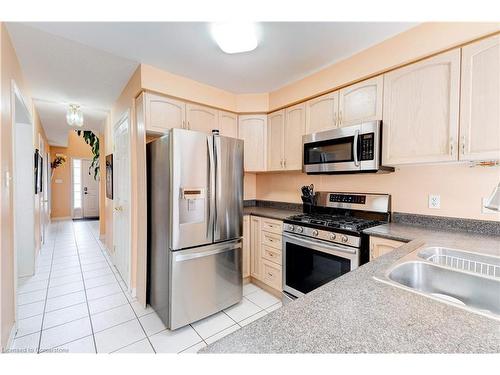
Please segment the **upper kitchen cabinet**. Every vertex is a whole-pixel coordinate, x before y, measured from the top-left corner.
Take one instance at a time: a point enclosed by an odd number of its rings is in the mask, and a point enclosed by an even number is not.
[[[457,160],[459,103],[460,63],[460,50],[456,49],[387,73],[384,77],[383,123],[383,164],[392,165],[428,162],[440,162]]]
[[[221,135],[234,138],[237,138],[237,131],[238,125],[237,127],[238,118],[236,114],[229,112],[219,111],[218,128]]]
[[[383,80],[383,76],[378,76],[344,88],[339,91],[339,101],[338,126],[346,126],[358,123],[382,119]]]
[[[267,163],[267,152],[266,148],[267,140],[267,115],[240,115],[238,121],[238,137],[244,141],[244,170],[247,172],[255,172],[266,171]]]
[[[213,129],[218,129],[218,111],[214,109],[196,104],[186,103],[186,115],[187,125],[188,129],[208,133],[206,134],[211,134]]]
[[[268,154],[268,170],[273,171],[282,170],[284,166],[283,148],[284,134],[285,114],[285,110],[279,110],[281,111],[274,112],[268,115],[268,136],[267,140]]]
[[[463,47],[462,51],[461,100],[460,123],[460,148],[459,159],[464,160],[500,159],[500,36],[498,35]]]
[[[338,112],[339,92],[337,91],[309,100],[306,104],[306,133],[309,134],[334,128],[337,126]]]
[[[144,92],[140,96],[145,105],[145,122],[146,132],[163,133],[172,128],[185,128],[185,114],[186,106],[184,102],[174,99],[154,94],[148,92]]]
[[[283,166],[285,170],[302,170],[302,138],[305,133],[305,104],[302,103],[285,109],[285,117],[284,144],[283,148],[284,152],[283,159]]]

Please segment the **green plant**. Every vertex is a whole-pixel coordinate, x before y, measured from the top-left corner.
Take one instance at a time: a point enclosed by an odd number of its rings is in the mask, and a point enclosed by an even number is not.
[[[94,179],[98,180],[97,179],[97,175],[98,177],[100,171],[99,160],[100,153],[99,152],[99,139],[92,131],[86,130],[75,130],[78,136],[82,136],[87,144],[91,146],[93,157],[92,162],[89,168],[89,174],[91,174],[91,170],[94,169]]]

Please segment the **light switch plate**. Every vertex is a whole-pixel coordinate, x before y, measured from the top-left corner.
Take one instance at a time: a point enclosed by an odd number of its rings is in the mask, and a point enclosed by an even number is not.
[[[58,184],[62,184],[63,182],[63,180],[61,179],[55,179],[55,183]]]
[[[434,209],[439,209],[440,207],[440,195],[430,194],[428,198],[428,207]]]

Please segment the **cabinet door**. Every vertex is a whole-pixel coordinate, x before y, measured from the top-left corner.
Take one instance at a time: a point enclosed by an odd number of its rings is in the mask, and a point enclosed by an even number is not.
[[[286,109],[286,114],[284,136],[284,170],[302,170],[302,138],[305,133],[305,104],[302,103]]]
[[[383,164],[390,165],[429,162],[439,162],[457,160],[458,130],[460,62],[460,50],[456,49],[385,74],[384,79],[383,123]]]
[[[213,129],[218,129],[218,115],[217,110],[207,107],[199,105],[187,103],[186,106],[186,115],[187,125],[188,129],[203,132],[210,135]]]
[[[397,241],[378,237],[370,236],[370,260],[376,259],[376,258],[393,251],[404,244],[404,242]]]
[[[238,120],[238,137],[244,141],[244,170],[248,172],[266,171],[267,149],[267,115],[241,115]]]
[[[358,123],[382,119],[382,110],[383,76],[378,76],[341,89],[339,95],[339,126],[346,126]]]
[[[306,104],[306,133],[309,134],[337,127],[338,113],[338,104],[339,92],[337,91],[332,93],[324,95],[314,99],[309,100]]]
[[[163,133],[172,128],[185,128],[185,114],[186,106],[184,102],[174,99],[150,93],[145,93],[146,113],[146,131],[157,133]]]
[[[459,158],[463,160],[500,159],[500,36],[498,35],[466,46],[462,48],[461,102],[460,125],[460,153]]]
[[[238,126],[237,121],[237,115],[233,113],[222,111],[218,111],[219,118],[218,121],[218,128],[221,135],[234,138],[237,138],[237,130]]]
[[[285,110],[281,110],[268,115],[268,136],[267,140],[268,144],[268,170],[272,171],[279,170],[283,169],[283,135],[285,119]]]
[[[251,258],[250,266],[250,270],[251,276],[260,279],[262,270],[261,257],[261,245],[260,232],[261,234],[260,225],[260,217],[250,216],[250,230],[251,234],[250,239],[250,260]]]
[[[248,214],[243,217],[243,234],[242,269],[243,278],[250,277],[250,258],[251,250],[250,246],[251,240],[250,217]]]

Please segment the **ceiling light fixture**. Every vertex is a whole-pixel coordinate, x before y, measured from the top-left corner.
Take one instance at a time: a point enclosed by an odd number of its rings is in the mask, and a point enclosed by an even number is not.
[[[258,44],[256,29],[255,24],[242,22],[234,23],[216,23],[212,24],[211,32],[213,37],[223,52],[230,54],[246,52],[254,50]]]
[[[66,120],[68,125],[74,127],[82,127],[84,119],[83,118],[83,114],[81,109],[79,105],[74,104],[70,104],[68,108],[66,116]]]

